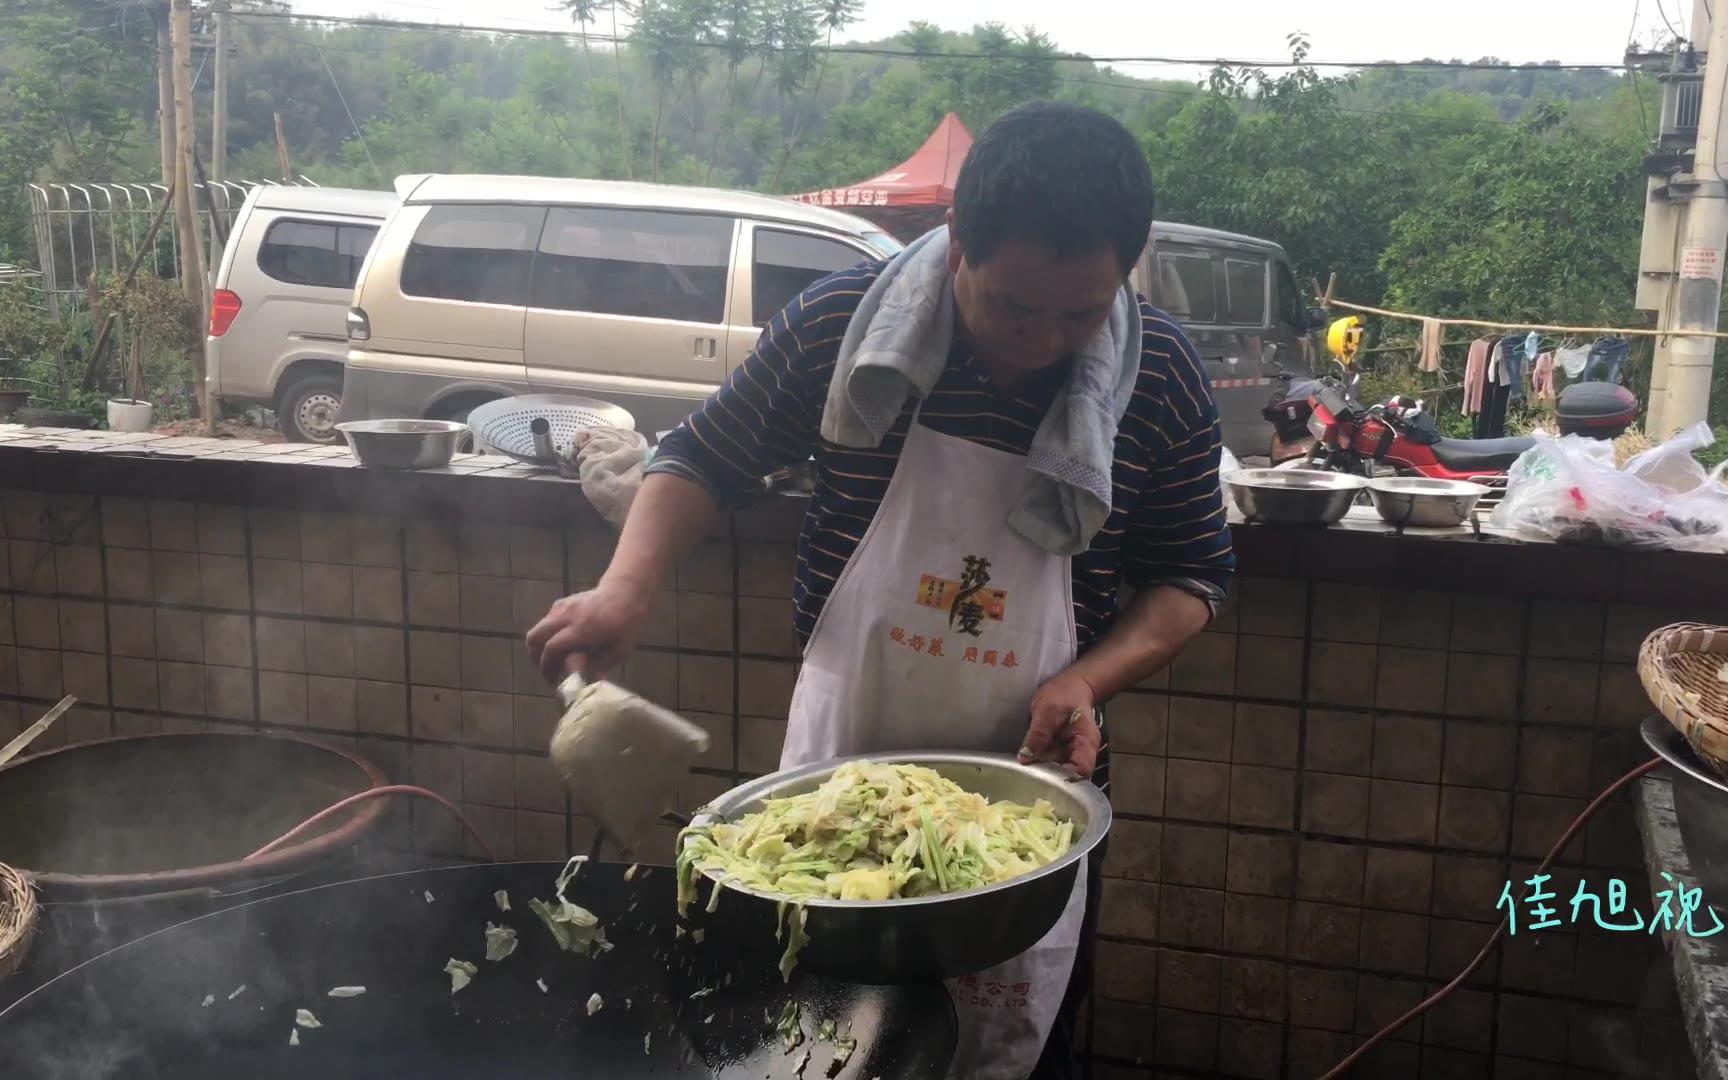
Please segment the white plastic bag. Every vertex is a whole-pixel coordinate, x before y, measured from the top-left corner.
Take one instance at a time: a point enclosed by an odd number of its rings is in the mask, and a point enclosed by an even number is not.
[[[649,452],[646,438],[640,432],[608,427],[595,427],[579,432],[570,450],[561,456],[559,466],[561,475],[580,478],[584,494],[600,514],[616,528],[622,528],[634,498],[642,483]]]
[[[1242,467],[1239,461],[1227,447],[1222,447],[1219,473],[1220,479],[1240,470]]]
[[[1687,432],[1630,460],[1625,471],[1615,467],[1612,443],[1573,435],[1557,437],[1536,433],[1536,445],[1519,457],[1508,473],[1507,492],[1491,516],[1491,524],[1538,539],[1598,539],[1615,546],[1728,552],[1728,492],[1691,457],[1693,450],[1710,442],[1708,428]],[[1689,485],[1677,490],[1669,484]]]

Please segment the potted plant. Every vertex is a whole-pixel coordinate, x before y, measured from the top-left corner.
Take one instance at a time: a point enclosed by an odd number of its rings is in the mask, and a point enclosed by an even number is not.
[[[143,432],[151,429],[153,416],[153,404],[144,398],[144,378],[142,356],[143,341],[141,336],[133,336],[127,366],[127,384],[129,397],[110,399],[107,403],[107,419],[109,428],[114,431],[129,432]]]
[[[0,284],[0,422],[10,421],[16,412],[27,405],[31,392],[21,380],[25,365],[49,349],[55,326],[45,313],[36,307],[26,287],[20,283]]]

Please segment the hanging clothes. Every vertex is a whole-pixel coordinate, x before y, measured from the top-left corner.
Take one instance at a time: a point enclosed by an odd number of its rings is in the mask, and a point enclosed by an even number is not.
[[[1538,356],[1531,369],[1531,388],[1533,397],[1542,405],[1551,406],[1556,403],[1555,379],[1556,358],[1554,352],[1545,352]]]
[[[1530,331],[1525,339],[1524,354],[1527,361],[1533,364],[1540,351],[1540,336],[1534,331]]]
[[[1617,383],[1621,368],[1629,353],[1630,343],[1626,338],[1611,337],[1600,339],[1589,348],[1587,367],[1583,376],[1587,380]]]
[[[1557,349],[1554,354],[1555,363],[1563,370],[1569,379],[1576,380],[1582,376],[1587,366],[1592,346],[1584,346],[1568,347]]]
[[[1480,338],[1471,342],[1468,350],[1463,381],[1461,411],[1463,415],[1476,415],[1480,410],[1486,380],[1490,349],[1490,338]]]
[[[1442,326],[1439,320],[1434,318],[1423,318],[1421,327],[1417,371],[1430,373],[1442,371]]]
[[[1524,395],[1523,381],[1526,362],[1532,355],[1528,350],[1530,341],[1535,340],[1537,336],[1532,333],[1527,336],[1513,334],[1502,338],[1498,384],[1508,390],[1508,400],[1520,400]]]

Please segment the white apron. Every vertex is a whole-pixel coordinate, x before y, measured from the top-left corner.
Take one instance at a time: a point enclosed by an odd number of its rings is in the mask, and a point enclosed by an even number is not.
[[[883,501],[837,581],[812,631],[792,700],[781,768],[847,755],[911,749],[956,749],[1013,753],[1021,746],[1029,721],[1029,703],[1038,685],[1071,665],[1076,655],[1070,562],[1012,533],[1005,520],[1018,501],[1025,476],[1025,458],[938,433],[919,425],[915,414]],[[1033,1071],[1064,997],[1078,946],[1087,879],[1082,866],[1062,917],[1036,945],[1003,965],[947,983],[959,1021],[956,1056],[948,1077],[975,1080],[1021,1080]]]

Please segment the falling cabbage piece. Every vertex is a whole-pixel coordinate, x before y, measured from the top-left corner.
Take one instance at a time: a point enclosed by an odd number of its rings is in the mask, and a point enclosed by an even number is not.
[[[816,1040],[824,1042],[833,1042],[837,1034],[837,1023],[831,1018],[822,1021],[818,1024],[816,1032]]]
[[[796,965],[798,955],[809,940],[805,929],[807,912],[802,902],[793,905],[792,915],[787,920],[788,929],[786,946],[778,965],[784,981],[789,981],[790,976]]]
[[[507,890],[499,889],[494,894],[494,899],[497,906],[501,912],[509,912],[511,908],[509,896]]]
[[[215,1002],[215,996],[212,994],[208,994],[202,999],[201,1006],[204,1007],[208,1007]]]
[[[514,952],[518,943],[518,937],[515,930],[506,926],[499,926],[488,922],[484,933],[485,939],[485,959],[489,961],[502,961]]]
[[[678,901],[681,915],[696,897],[696,873],[707,872],[744,887],[797,899],[881,900],[959,892],[1011,879],[1050,863],[1067,852],[1073,841],[1073,823],[1059,819],[1049,801],[1039,800],[1032,805],[990,800],[923,766],[857,761],[844,764],[812,792],[767,800],[761,810],[732,821],[685,828],[679,836]]]
[[[586,1003],[586,1009],[587,1015],[592,1016],[599,1012],[604,1007],[604,998],[597,992],[591,994]]]
[[[361,996],[366,993],[366,986],[337,986],[327,992],[327,997],[334,998],[349,998]]]
[[[1724,683],[1728,683],[1728,663],[1724,663],[1717,671],[1716,676],[1717,680]]]
[[[246,984],[241,984],[227,996],[227,1000],[232,1001],[245,991],[247,988]]]
[[[800,1021],[800,1007],[797,999],[792,999],[784,1006],[774,1028],[781,1038],[786,1053],[791,1053],[804,1039]]]
[[[301,1008],[296,1010],[295,1022],[298,1027],[309,1029],[316,1029],[323,1026],[309,1010]]]
[[[646,1056],[650,1053],[651,1041],[651,1031],[645,1033],[643,1039],[643,1051]]]
[[[543,978],[536,978],[536,985],[543,994],[549,992],[549,989]]]
[[[294,1047],[298,1047],[300,1043],[298,1028],[292,1028],[288,1042],[289,1046]]]
[[[846,1065],[856,1050],[858,1043],[855,1037],[847,1035],[838,1037],[834,1041],[834,1051],[829,1073],[833,1075]]]
[[[473,963],[450,958],[442,970],[450,976],[451,982],[451,990],[452,996],[469,984],[478,969]]]
[[[794,1077],[802,1077],[810,1061],[811,1053],[807,1048],[798,1060],[794,1068],[793,1073]]]
[[[563,891],[586,860],[586,856],[576,856],[569,860],[555,882],[555,902],[549,903],[536,897],[529,900],[529,907],[547,927],[560,949],[592,956],[596,949],[610,949],[596,915],[566,898]]]
[[[625,872],[623,877],[626,882],[633,882],[640,867],[639,863],[633,863]]]
[[[693,942],[700,944],[705,940],[706,929],[697,929],[691,932],[691,937]]]
[[[429,890],[424,890],[423,895],[424,899],[427,904],[432,904],[435,900],[435,898]]]

